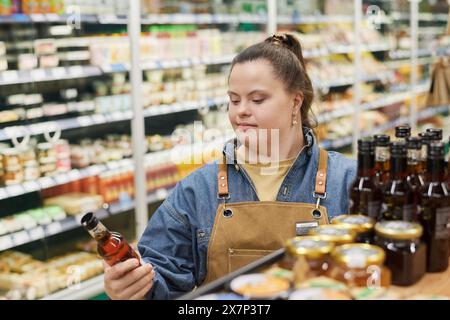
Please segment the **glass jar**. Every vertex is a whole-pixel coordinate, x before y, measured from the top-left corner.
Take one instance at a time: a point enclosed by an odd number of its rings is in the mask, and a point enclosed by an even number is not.
[[[384,249],[386,254],[386,260],[385,265],[392,271],[392,284],[400,286],[409,286],[419,281],[426,272],[426,245],[420,241],[423,231],[421,224],[399,220],[397,221],[386,221],[378,222],[375,226],[375,243]]]
[[[356,235],[355,241],[359,243],[365,243],[369,244],[373,242],[375,220],[372,218],[364,215],[358,214],[354,214],[350,215],[341,215],[336,217],[332,219],[332,224],[336,225],[340,225],[355,231]]]
[[[322,240],[317,236],[302,236],[289,239],[286,243],[286,250],[287,252],[283,267],[290,270],[296,271],[296,265],[300,258],[303,257],[307,263],[309,270],[307,273],[307,277],[315,277],[323,275],[326,273],[330,264],[330,258],[329,256],[334,246],[331,242]]]
[[[331,255],[333,261],[331,266],[327,275],[332,278],[347,284],[350,287],[366,287],[370,288],[387,287],[391,285],[391,273],[383,264],[385,260],[385,254],[382,248],[368,244],[355,243],[351,244],[347,244],[335,247]]]
[[[309,231],[309,235],[317,235],[322,240],[332,242],[335,246],[340,245],[355,242],[356,232],[344,226],[338,225],[322,225],[318,227]]]

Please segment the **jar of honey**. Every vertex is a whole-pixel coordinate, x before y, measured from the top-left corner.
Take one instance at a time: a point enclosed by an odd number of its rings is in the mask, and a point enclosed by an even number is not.
[[[400,286],[409,286],[419,281],[426,272],[426,244],[420,241],[423,231],[421,224],[399,220],[397,221],[384,221],[378,222],[375,226],[375,243],[384,249],[386,254],[386,260],[385,265],[392,271],[392,284]]]
[[[359,243],[368,243],[368,244],[372,243],[374,234],[374,226],[376,221],[372,218],[368,216],[359,214],[353,214],[349,215],[341,215],[336,217],[332,219],[332,224],[336,225],[340,225],[355,231],[356,235],[355,241]]]
[[[356,233],[351,229],[341,225],[332,224],[334,225],[322,225],[309,231],[309,235],[316,235],[322,240],[331,242],[336,245],[340,245],[355,242]]]
[[[295,265],[299,257],[304,257],[309,267],[308,277],[317,277],[325,274],[327,271],[330,264],[330,253],[334,247],[333,243],[321,239],[317,236],[301,236],[290,239],[286,242],[286,249],[287,253],[284,265],[285,268],[295,271]]]
[[[332,265],[329,270],[328,276],[337,280],[345,283],[350,287],[364,287],[373,288],[390,286],[391,282],[391,272],[383,265],[385,261],[385,254],[382,248],[374,245],[357,243],[336,246],[331,254],[332,260]]]

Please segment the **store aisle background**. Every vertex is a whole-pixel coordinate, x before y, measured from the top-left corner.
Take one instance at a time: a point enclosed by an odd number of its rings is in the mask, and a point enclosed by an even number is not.
[[[118,0],[25,1],[0,0],[0,181],[0,297],[18,299],[52,298],[61,299],[88,299],[102,294],[102,265],[95,255],[95,244],[79,226],[79,215],[87,210],[94,210],[109,228],[121,232],[129,240],[136,239],[136,220],[133,201],[134,193],[130,121],[133,115],[130,94],[130,48],[127,30],[129,2]],[[141,2],[142,28],[140,51],[143,74],[142,97],[145,120],[145,159],[147,203],[150,217],[178,180],[202,165],[191,163],[193,159],[211,160],[231,133],[227,115],[227,79],[230,62],[235,54],[246,47],[265,38],[270,27],[298,35],[303,46],[307,67],[316,91],[313,109],[317,117],[316,133],[322,147],[353,156],[355,140],[360,136],[384,132],[392,135],[394,126],[410,123],[417,133],[429,127],[443,127],[446,143],[450,134],[450,95],[439,79],[441,97],[432,101],[428,95],[434,68],[450,57],[450,35],[446,35],[449,14],[448,1],[420,1],[415,15],[411,13],[410,1],[380,1],[326,0],[276,1],[276,21],[267,15],[269,1],[143,1]],[[361,18],[361,29],[355,33],[354,18]],[[417,31],[410,19],[417,16]],[[355,12],[355,4],[361,5],[361,12]]]

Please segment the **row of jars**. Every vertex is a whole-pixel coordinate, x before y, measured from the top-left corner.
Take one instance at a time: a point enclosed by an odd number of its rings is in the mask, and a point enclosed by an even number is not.
[[[295,276],[303,277],[305,276],[296,271],[299,267],[298,262],[304,258],[309,266],[308,277],[327,276],[345,283],[351,287],[379,286],[388,287],[391,283],[400,286],[409,286],[419,281],[426,272],[427,268],[426,245],[420,241],[423,231],[422,226],[418,223],[403,221],[383,221],[375,223],[372,218],[362,215],[342,215],[333,219],[331,225],[323,225],[309,231],[309,235],[297,237],[289,240],[286,245],[287,254],[281,265],[284,268],[293,270]]]
[[[70,158],[70,149],[67,141],[63,140],[53,143],[40,143],[35,146],[17,147],[10,148],[7,144],[0,146],[0,184],[8,186],[21,183],[25,181],[32,181],[37,179],[42,176],[51,176],[57,173],[70,171],[71,167]]]

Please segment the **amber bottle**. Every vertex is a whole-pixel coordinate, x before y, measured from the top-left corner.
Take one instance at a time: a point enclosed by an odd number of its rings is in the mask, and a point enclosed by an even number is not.
[[[390,164],[390,150],[389,152],[390,136],[388,135],[382,134],[374,135],[375,153],[375,180],[379,189],[383,190],[389,180]]]
[[[358,140],[358,170],[356,179],[353,184],[350,191],[350,214],[362,214],[370,217],[376,220],[378,220],[380,212],[382,196],[381,190],[377,186],[375,180],[375,171],[374,162],[375,158],[374,151],[374,144],[373,139],[368,138]]]
[[[81,220],[82,225],[97,242],[97,249],[99,254],[108,264],[112,266],[118,263],[134,258],[140,260],[138,255],[130,245],[126,241],[120,233],[115,232],[111,232],[90,212],[83,216]]]
[[[424,185],[424,181],[422,175],[420,174],[421,170],[421,165],[420,161],[421,157],[421,140],[416,137],[407,138],[407,181],[412,191],[414,200],[414,205],[416,209],[417,214],[419,214],[418,207],[420,203],[421,190],[423,189]]]
[[[390,148],[391,157],[390,170],[390,179],[384,191],[383,196],[382,212],[384,220],[392,220],[417,221],[417,208],[414,207],[414,198],[412,190],[407,181],[407,152],[406,143],[402,142],[392,142]]]
[[[421,202],[422,211],[421,214],[421,222],[424,230],[423,239],[427,246],[427,272],[441,272],[446,270],[448,266],[449,248],[449,230],[447,226],[450,213],[450,196],[447,183],[445,181],[445,174],[444,145],[441,143],[432,143],[429,147],[428,151],[427,170],[427,181],[422,193]]]

